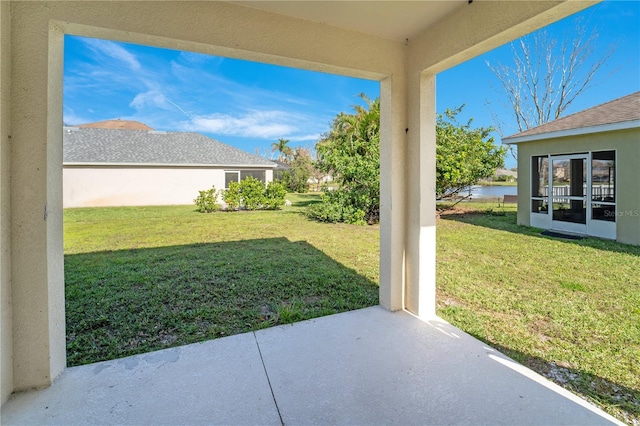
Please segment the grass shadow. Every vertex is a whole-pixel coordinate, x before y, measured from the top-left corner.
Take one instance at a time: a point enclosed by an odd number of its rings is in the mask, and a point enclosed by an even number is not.
[[[292,207],[301,208],[305,208],[311,205],[321,202],[321,194],[317,193],[298,193],[291,197]]]
[[[498,206],[494,209],[478,210],[469,211],[465,210],[460,211],[454,210],[443,213],[439,216],[443,220],[450,220],[493,229],[549,240],[561,241],[568,244],[574,244],[587,247],[619,253],[624,253],[637,256],[640,256],[640,246],[636,246],[619,243],[615,241],[607,240],[591,237],[587,237],[577,240],[564,239],[550,236],[542,235],[543,229],[519,225],[517,223],[517,213],[513,211],[505,211]]]
[[[370,306],[378,304],[378,287],[376,283],[339,263],[304,241],[293,242],[284,237],[227,242],[74,254],[65,256],[65,279],[68,365],[73,366],[157,350]]]

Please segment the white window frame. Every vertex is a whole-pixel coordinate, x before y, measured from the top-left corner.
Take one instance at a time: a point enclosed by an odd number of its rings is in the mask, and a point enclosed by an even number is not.
[[[227,173],[237,173],[237,178],[236,182],[240,183],[241,175],[240,170],[224,170],[225,175],[224,178],[225,185],[225,189],[228,189],[226,174],[227,176]]]
[[[530,179],[528,191],[529,199],[529,205],[530,225],[537,228],[549,229],[551,224],[550,216],[551,214],[551,203],[549,191],[551,180],[549,169],[551,162],[550,155],[532,155],[529,160],[530,174]],[[547,203],[547,212],[533,212],[533,201],[545,201],[545,198],[537,196],[535,198],[532,193],[533,177],[534,170],[532,161],[534,157],[547,157],[547,172],[549,181],[547,183],[547,195],[546,199]]]

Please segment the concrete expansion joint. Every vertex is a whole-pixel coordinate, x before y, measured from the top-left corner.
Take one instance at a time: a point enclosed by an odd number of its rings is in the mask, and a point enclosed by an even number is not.
[[[281,425],[284,426],[285,424],[282,417],[273,389],[266,366],[264,360],[259,343],[256,336],[256,332],[252,332],[260,358],[269,387],[273,400],[276,409],[278,414]]]

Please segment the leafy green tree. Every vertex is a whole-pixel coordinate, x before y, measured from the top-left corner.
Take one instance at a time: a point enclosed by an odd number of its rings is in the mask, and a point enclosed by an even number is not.
[[[322,202],[311,205],[306,212],[308,216],[319,221],[370,224],[379,222],[380,130],[380,100],[373,101],[362,95],[367,107],[356,106],[354,114],[339,113],[333,121],[331,130],[318,142],[316,149],[318,154],[317,169],[332,176],[339,188],[323,193]],[[471,128],[472,119],[466,124],[459,123],[455,118],[463,109],[464,105],[437,116],[436,137],[436,197],[441,198],[453,196],[484,178],[492,177],[496,168],[504,167],[505,148],[496,146],[490,134],[491,128]]]
[[[283,172],[282,177],[283,182],[290,192],[303,193],[308,191],[308,181],[312,174],[314,169],[311,153],[306,149],[299,147],[294,150],[292,158],[289,163],[290,169]]]
[[[287,144],[291,141],[281,138],[276,142],[272,143],[272,152],[279,152],[278,156],[278,160],[286,163],[290,160],[289,159],[293,153],[293,149]]]
[[[489,136],[493,128],[471,128],[472,119],[466,124],[460,124],[455,117],[463,110],[464,104],[460,108],[448,109],[443,113],[437,116],[436,135],[436,197],[440,199],[454,196],[483,179],[493,176],[496,169],[504,167],[505,148],[495,146],[493,138]]]
[[[361,98],[367,103],[366,107],[354,106],[354,114],[340,113],[335,117],[331,129],[316,145],[318,159],[315,165],[318,169],[333,176],[334,181],[339,187],[333,191],[327,192],[323,198],[323,203],[317,204],[311,207],[308,214],[319,220],[327,220],[339,216],[339,221],[350,223],[377,223],[379,219],[379,209],[380,187],[379,181],[380,169],[380,99],[371,100],[361,93]]]

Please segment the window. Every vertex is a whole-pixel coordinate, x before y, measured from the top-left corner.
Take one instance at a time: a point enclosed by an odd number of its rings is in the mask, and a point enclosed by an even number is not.
[[[532,172],[531,189],[531,211],[534,213],[548,213],[548,207],[549,161],[548,156],[533,156],[531,168]]]
[[[253,178],[258,180],[263,183],[265,183],[266,179],[265,178],[265,171],[263,170],[242,170],[240,173],[240,179],[243,180],[247,178],[248,177],[253,177]]]
[[[225,188],[227,188],[228,189],[231,182],[239,182],[239,172],[225,172]]]
[[[266,174],[264,170],[242,170],[238,171],[225,171],[225,188],[229,189],[229,184],[232,182],[239,182],[249,177],[256,179],[263,183],[267,182],[266,181]]]
[[[615,221],[616,213],[616,205],[615,170],[616,166],[615,161],[615,151],[592,152],[591,183],[591,205],[592,219],[596,220],[611,221]]]

